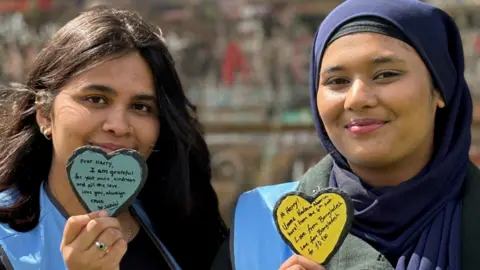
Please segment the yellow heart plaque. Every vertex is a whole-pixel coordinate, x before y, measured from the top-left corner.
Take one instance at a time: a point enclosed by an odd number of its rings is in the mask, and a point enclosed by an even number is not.
[[[352,203],[348,195],[339,189],[333,188],[327,188],[312,196],[299,192],[291,192],[282,196],[276,204],[273,213],[277,228],[285,241],[296,253],[308,258],[320,264],[326,264],[335,253],[341,245],[350,230],[353,213]]]

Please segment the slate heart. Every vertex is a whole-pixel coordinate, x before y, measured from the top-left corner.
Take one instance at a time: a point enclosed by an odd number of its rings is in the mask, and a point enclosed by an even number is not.
[[[90,146],[83,146],[75,150],[67,162],[67,173],[69,181],[77,197],[88,212],[92,212],[100,210],[107,210],[111,216],[116,216],[117,214],[131,205],[145,184],[148,172],[146,163],[136,150],[126,149],[122,149],[109,153],[104,152],[101,148]]]
[[[318,192],[313,197],[300,192],[291,192],[284,195],[277,201],[273,212],[274,218],[277,228],[285,242],[297,253],[314,261],[320,264],[325,264],[330,260],[341,245],[350,230],[353,214],[353,206],[351,200],[348,195],[339,189],[333,188],[328,188]]]

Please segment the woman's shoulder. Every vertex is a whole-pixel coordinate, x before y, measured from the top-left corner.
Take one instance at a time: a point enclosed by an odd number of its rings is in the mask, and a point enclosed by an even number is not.
[[[315,188],[324,188],[328,187],[328,181],[333,164],[333,158],[329,155],[325,155],[317,164],[312,167],[302,176],[298,179],[294,179],[293,182],[286,182],[272,185],[262,186],[256,187],[243,193],[241,196],[245,196],[252,193],[261,193],[266,192],[270,193],[273,191],[283,192],[287,192],[291,190],[291,189],[309,193]]]
[[[317,192],[319,188],[327,188],[330,176],[331,171],[333,166],[333,158],[329,155],[324,156],[319,162],[308,170],[299,180],[299,185],[297,189],[299,191],[309,194]]]
[[[19,191],[16,188],[12,187],[0,191],[0,208],[9,209],[7,208],[16,207],[15,204],[19,199],[20,195]],[[51,225],[60,224],[57,222],[53,222],[53,224],[49,224],[52,222],[51,219],[55,219],[53,215],[51,215],[53,207],[50,202],[47,198],[43,198],[44,194],[40,190],[40,196],[39,200],[40,208],[40,220]],[[35,226],[35,228],[21,233],[15,229],[10,226],[6,218],[0,222],[0,241],[4,240],[9,237],[21,234],[22,237],[30,235],[25,232],[31,232],[34,234],[37,232],[38,226]],[[53,217],[49,219],[44,218],[47,216]]]
[[[383,254],[382,254],[367,243],[354,235],[348,234],[345,240],[331,260],[325,266],[329,269],[356,270],[357,269],[383,270],[394,269],[393,267]],[[210,270],[225,270],[234,269],[230,247],[230,239],[227,239],[219,250]]]
[[[333,165],[333,159],[327,154],[321,161],[311,168],[299,179],[292,182],[287,182],[273,185],[261,186],[247,191],[241,194],[236,202],[234,220],[238,220],[238,216],[242,216],[246,220],[251,220],[256,215],[252,215],[252,210],[258,214],[271,215],[268,211],[264,213],[259,209],[271,209],[272,207],[284,194],[295,191],[300,191],[307,194],[311,194],[316,192],[316,189],[328,187],[328,180],[330,176],[330,172]],[[267,205],[267,208],[258,208],[259,205]],[[245,212],[245,216],[241,215]]]

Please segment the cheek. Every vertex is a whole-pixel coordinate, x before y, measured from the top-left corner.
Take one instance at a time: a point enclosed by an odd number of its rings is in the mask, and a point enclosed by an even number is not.
[[[389,89],[384,92],[384,99],[386,104],[388,102],[390,108],[397,117],[406,119],[407,118],[412,118],[408,121],[416,122],[432,114],[431,111],[433,101],[430,88],[427,83],[418,83],[418,80],[406,80],[406,81],[396,86],[395,89]]]
[[[53,105],[52,122],[52,141],[54,148],[54,157],[57,162],[64,163],[75,149],[85,144],[87,136],[94,128],[95,123],[93,122],[99,117],[92,117],[89,112],[72,100],[58,95]]]
[[[326,90],[320,88],[317,93],[317,109],[320,117],[328,133],[332,132],[334,126],[336,122],[341,116],[344,109],[344,96],[343,94],[330,91]]]
[[[410,143],[414,146],[424,141],[429,136],[434,126],[434,110],[432,110],[432,98],[429,85],[428,83],[416,83],[412,80],[398,85],[395,89],[389,89],[384,93],[383,98],[385,106],[390,110],[393,115],[394,120],[392,123],[395,128],[389,138],[393,140],[405,142],[405,146]]]
[[[63,105],[58,107],[56,111],[55,110],[54,118],[57,122],[61,122],[69,126],[74,126],[80,122],[90,122],[94,120],[89,116],[91,116],[89,112],[83,108],[79,108],[79,107],[74,105],[70,105],[66,104],[68,105]]]
[[[55,101],[53,108],[53,118],[54,132],[58,134],[55,135],[72,136],[77,133],[84,133],[90,129],[89,127],[94,124],[95,119],[98,119],[98,117],[92,117],[91,113],[86,109],[70,98],[63,95],[59,95]]]

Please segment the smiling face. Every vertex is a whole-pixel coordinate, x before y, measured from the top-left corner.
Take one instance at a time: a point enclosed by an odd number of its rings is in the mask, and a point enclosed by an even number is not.
[[[40,126],[47,127],[47,133],[51,134],[54,151],[52,166],[65,168],[66,161],[77,147],[88,145],[96,145],[108,152],[121,148],[128,148],[137,150],[145,159],[149,156],[159,136],[160,125],[154,84],[152,74],[148,65],[139,54],[135,52],[100,64],[71,79],[60,91],[53,103],[51,114],[46,117],[37,112],[37,120]]]
[[[378,34],[370,33],[359,33],[339,38],[327,48],[322,59],[317,97],[318,111],[330,139],[341,154],[346,158],[354,172],[363,168],[376,168],[390,166],[417,157],[429,160],[433,144],[433,137],[436,109],[445,105],[438,92],[433,89],[429,73],[422,60],[413,48],[399,40]]]

